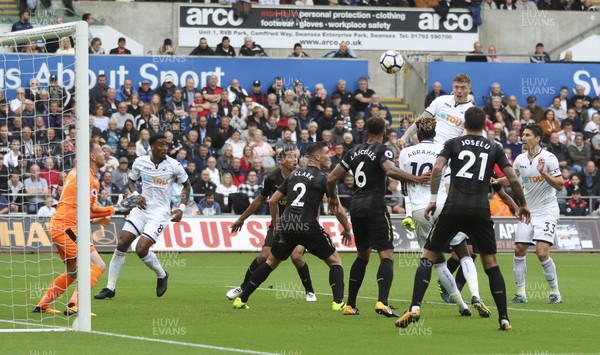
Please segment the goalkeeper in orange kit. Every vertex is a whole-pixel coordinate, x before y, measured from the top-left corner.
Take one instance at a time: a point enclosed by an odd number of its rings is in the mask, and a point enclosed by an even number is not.
[[[50,308],[50,304],[62,295],[75,280],[77,275],[77,226],[76,195],[77,191],[76,180],[76,169],[73,169],[68,175],[64,183],[64,189],[59,201],[56,211],[49,224],[49,230],[54,244],[61,258],[66,265],[67,270],[56,278],[48,289],[46,293],[33,310],[34,313],[60,313],[60,311]],[[110,221],[110,217],[115,211],[113,206],[101,207],[97,205],[97,198],[100,191],[100,183],[96,176],[99,169],[105,165],[105,157],[101,147],[98,143],[90,142],[90,211],[91,223],[106,226]],[[92,243],[90,247],[91,267],[91,288],[95,285],[105,269],[105,265]],[[65,315],[77,315],[77,290],[76,288],[64,312]],[[81,236],[85,238],[90,236]]]

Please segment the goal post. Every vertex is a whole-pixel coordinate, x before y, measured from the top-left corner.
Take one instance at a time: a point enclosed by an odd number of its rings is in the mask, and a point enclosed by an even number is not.
[[[62,173],[76,166],[77,243],[77,279],[55,303],[54,307],[61,312],[55,314],[33,313],[34,308],[54,279],[66,270],[54,247],[47,242],[52,240],[46,225],[50,218],[39,218],[27,209],[26,202],[15,204],[18,211],[13,211],[13,196],[21,201],[42,196],[22,193],[10,194],[9,186],[1,193],[9,198],[9,213],[0,220],[0,332],[71,331],[91,332],[90,248],[91,236],[89,198],[90,190],[89,132],[88,51],[88,22],[80,21],[16,32],[0,34],[0,86],[12,114],[8,117],[0,116],[0,125],[10,127],[9,136],[21,139],[17,166],[11,166],[6,174],[20,174],[20,182],[25,181],[24,165],[31,161],[35,164],[50,157],[54,160]],[[45,97],[42,92],[52,74],[58,78],[58,85],[65,87],[66,101],[75,100],[74,110],[62,100],[59,127],[51,127],[57,139],[51,142],[47,138],[45,147],[38,138],[49,131],[48,127],[41,133],[42,128],[35,124],[39,116],[50,117],[40,112],[54,99]],[[24,123],[28,106],[12,100],[19,99],[19,90],[32,90],[30,79],[36,79],[41,85],[35,96],[32,135],[35,139],[36,152],[23,152],[27,147],[24,125],[19,127],[15,122]],[[64,37],[73,39],[75,54],[46,53],[47,44],[59,45]],[[66,317],[61,306],[66,306],[76,285],[78,289],[78,316]],[[75,166],[68,165],[64,147],[70,144],[68,133],[73,124],[75,128],[75,152],[69,159],[77,161]],[[58,144],[59,154],[49,155],[51,143]],[[43,154],[42,158],[37,155],[38,145]],[[63,76],[65,67],[72,75]],[[12,111],[13,106],[22,112],[17,114]],[[54,185],[58,193],[60,184]],[[35,211],[38,206],[33,203]]]

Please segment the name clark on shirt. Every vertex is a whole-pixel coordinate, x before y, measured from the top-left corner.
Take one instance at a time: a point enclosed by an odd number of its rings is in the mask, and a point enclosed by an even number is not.
[[[484,141],[468,139],[464,139],[466,140],[461,140],[462,146],[477,146],[482,147],[485,149],[490,149],[490,144],[484,142]]]
[[[368,157],[373,161],[377,158],[376,157],[375,152],[372,151],[368,149],[363,149],[355,151],[351,157],[352,160],[356,158],[356,157],[360,155],[364,155]]]
[[[295,171],[294,174],[294,176],[304,177],[310,180],[314,179],[314,175],[313,175],[306,171]]]

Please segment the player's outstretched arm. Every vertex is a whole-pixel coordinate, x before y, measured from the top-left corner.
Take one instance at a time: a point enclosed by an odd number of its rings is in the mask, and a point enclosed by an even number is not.
[[[146,204],[145,197],[142,196],[137,193],[137,181],[133,180],[130,177],[128,180],[128,188],[131,193],[136,195],[138,196],[137,207],[143,210],[147,209],[146,208]]]
[[[232,233],[240,231],[246,219],[253,214],[263,205],[265,201],[265,197],[261,194],[259,194],[242,214],[233,224],[231,228]]]
[[[179,222],[183,218],[183,214],[187,205],[190,195],[191,186],[189,180],[189,179],[184,182],[183,187],[181,194],[181,198],[179,207],[174,212],[173,210],[171,221],[174,222]]]
[[[279,208],[278,204],[279,202],[284,196],[280,191],[276,191],[271,197],[269,204],[272,223],[274,224],[273,228],[274,234],[276,234],[278,230],[278,226]]]
[[[512,166],[508,166],[502,169],[502,170],[508,180],[517,200],[516,202],[520,207],[517,209],[515,214],[519,219],[528,224],[531,218],[531,215],[526,202],[524,195],[523,189],[519,180]]]
[[[409,127],[401,138],[397,140],[397,147],[402,148],[408,139],[416,134],[416,122],[417,122],[424,118],[429,117],[433,117],[433,115],[427,111],[424,111],[420,116],[415,119],[415,120]]]
[[[501,189],[497,192],[501,199],[511,210],[516,212],[517,211],[519,207],[516,203],[512,198],[512,197],[505,192],[504,189]]]
[[[420,176],[416,176],[408,173],[395,166],[394,163],[386,159],[381,165],[382,169],[385,171],[386,175],[396,180],[399,180],[405,182],[413,182],[419,184],[429,183],[431,176],[431,172],[428,172]]]
[[[329,198],[328,207],[330,213],[336,215],[339,209],[339,200],[337,192],[337,181],[347,172],[339,163],[334,169],[328,176],[327,181],[327,186],[328,194]]]

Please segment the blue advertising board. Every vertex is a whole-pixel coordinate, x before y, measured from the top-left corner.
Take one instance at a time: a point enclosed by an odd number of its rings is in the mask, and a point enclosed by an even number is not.
[[[551,105],[553,97],[558,96],[562,85],[570,89],[569,97],[573,95],[575,86],[580,85],[584,87],[586,95],[593,97],[600,96],[600,64],[580,63],[549,63],[541,64],[519,63],[477,63],[433,62],[428,65],[428,77],[429,91],[434,82],[439,81],[445,91],[450,92],[452,85],[452,77],[458,73],[466,73],[472,78],[472,89],[477,105],[484,105],[483,97],[489,94],[492,83],[496,82],[500,83],[502,91],[508,95],[515,95],[520,105],[525,106],[527,97],[531,95],[537,96],[538,105],[546,107]]]
[[[241,58],[171,56],[89,56],[89,87],[96,85],[98,75],[104,73],[107,77],[108,85],[116,89],[120,88],[126,78],[131,78],[136,89],[143,80],[149,80],[152,88],[156,89],[164,80],[167,75],[172,75],[175,85],[184,86],[187,78],[193,77],[199,88],[206,86],[211,75],[216,74],[220,80],[220,86],[227,87],[233,78],[238,78],[242,87],[249,91],[254,80],[261,80],[264,92],[273,82],[275,77],[280,76],[284,82],[284,87],[292,87],[294,80],[301,80],[306,87],[313,91],[315,84],[322,83],[329,92],[334,91],[338,80],[343,79],[347,81],[347,90],[352,91],[357,90],[357,82],[359,77],[368,75],[368,64],[367,60],[329,59]],[[7,98],[14,98],[14,90],[19,87],[27,88],[31,77],[35,76],[44,87],[48,83],[49,75],[56,75],[59,84],[69,88],[73,86],[74,70],[74,56],[18,55],[7,54],[0,66],[0,88],[7,90]]]

